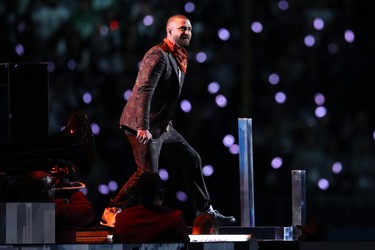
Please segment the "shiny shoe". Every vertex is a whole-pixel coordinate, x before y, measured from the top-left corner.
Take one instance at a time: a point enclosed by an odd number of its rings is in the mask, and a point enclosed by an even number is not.
[[[121,208],[113,207],[108,207],[104,210],[100,223],[101,225],[109,227],[114,227],[115,222],[115,218],[118,213],[122,211],[122,209]]]
[[[202,213],[206,213],[210,214],[215,217],[216,220],[219,225],[227,225],[234,224],[236,220],[235,219],[233,216],[225,216],[221,214],[216,210],[214,210],[211,204],[207,210],[208,211],[198,211],[196,215],[198,216],[198,215]]]

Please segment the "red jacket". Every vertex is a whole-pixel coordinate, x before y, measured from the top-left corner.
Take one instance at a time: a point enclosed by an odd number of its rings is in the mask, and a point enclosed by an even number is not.
[[[69,198],[69,202],[65,199],[61,199],[59,198],[55,199],[56,226],[56,243],[76,243],[76,229],[87,225],[92,222],[95,218],[95,213],[94,209],[91,204],[83,193],[79,191],[75,191]]]
[[[183,218],[183,215],[181,211],[163,206],[158,206],[146,207],[142,204],[126,209],[116,215],[116,221],[113,233],[115,242],[128,243],[156,243],[175,242],[173,243],[182,242],[189,242],[189,237],[186,223]]]

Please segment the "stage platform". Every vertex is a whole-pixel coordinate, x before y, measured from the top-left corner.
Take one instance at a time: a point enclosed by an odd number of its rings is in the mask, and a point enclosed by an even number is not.
[[[375,249],[375,241],[335,241],[313,242],[308,242],[293,240],[289,234],[290,227],[220,227],[220,235],[237,235],[244,236],[251,235],[251,239],[243,241],[231,241],[209,242],[208,238],[206,242],[193,242],[186,244],[181,243],[177,244],[122,244],[112,243],[108,240],[107,235],[112,235],[112,229],[100,226],[95,226],[88,229],[82,229],[77,231],[77,241],[78,245],[70,246],[64,245],[65,248],[49,248],[52,249],[83,249],[88,250],[95,249],[104,249],[113,250],[124,249],[138,250],[142,249],[149,250],[155,249],[156,250],[201,250],[241,250],[243,249],[254,250],[258,249],[263,250],[338,250],[354,250],[358,249],[365,250]]]
[[[157,244],[118,244],[114,243],[68,244],[46,244],[40,245],[36,244],[20,245],[0,245],[0,249],[15,250],[96,250],[358,250],[356,249],[365,250],[371,250],[375,249],[375,242],[309,242],[287,241],[283,241],[275,240],[271,241],[259,240],[254,241],[240,242],[202,242],[183,244],[185,243]]]
[[[99,225],[86,228],[82,228],[77,231],[77,244],[71,244],[0,244],[0,249],[38,250],[40,249],[47,250],[106,250],[240,250],[244,249],[251,250],[320,250],[354,250],[358,249],[365,250],[371,250],[375,249],[375,241],[368,240],[360,241],[333,241],[311,242],[294,240],[290,237],[291,235],[290,227],[220,227],[220,235],[214,236],[207,235],[207,238],[193,240],[189,243],[143,244],[121,244],[111,241],[112,229]],[[234,236],[233,239],[228,237]],[[191,227],[189,229],[191,233]]]
[[[264,227],[240,227],[231,226],[227,227],[220,227],[220,235],[250,235],[254,238],[260,240],[293,240],[293,235],[292,227],[274,227],[270,226]],[[98,225],[100,226],[93,226],[89,228],[85,228],[77,230],[77,243],[100,243],[107,242],[107,236],[112,234],[112,228],[105,227]],[[189,233],[191,233],[191,227],[188,227]]]

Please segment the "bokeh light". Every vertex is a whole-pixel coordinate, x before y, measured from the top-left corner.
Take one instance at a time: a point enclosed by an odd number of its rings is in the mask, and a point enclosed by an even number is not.
[[[318,183],[318,187],[322,190],[326,190],[328,189],[330,185],[328,180],[324,178],[323,178],[319,180]]]
[[[194,12],[195,8],[195,4],[192,2],[187,2],[184,7],[184,8],[187,13],[191,13]]]
[[[227,41],[230,37],[230,32],[225,28],[221,28],[220,30],[219,28],[218,35],[219,39],[223,41]]]
[[[189,103],[191,102],[187,100],[183,100],[180,102],[180,106],[183,111],[183,112],[187,113],[191,111],[192,107],[191,103]]]
[[[280,10],[286,11],[289,7],[289,3],[288,2],[284,0],[280,0],[278,3],[278,8],[279,6]]]
[[[320,106],[325,104],[325,98],[323,94],[321,93],[316,93],[314,96],[314,100],[316,104]]]
[[[280,104],[286,103],[285,102],[287,98],[285,94],[286,93],[281,92],[277,92],[275,95],[275,101]]]
[[[342,172],[342,163],[340,162],[334,162],[332,165],[332,172],[336,174],[338,174]]]
[[[100,194],[104,195],[108,195],[110,192],[110,190],[108,186],[103,184],[101,184],[98,186],[98,190]]]
[[[282,167],[283,163],[283,161],[281,157],[276,157],[272,159],[271,163],[271,167],[274,169],[278,169]]]
[[[112,180],[112,182],[111,180],[108,184],[108,187],[111,192],[114,192],[118,190],[118,184],[117,182]]]
[[[143,24],[146,26],[151,26],[154,22],[154,17],[152,15],[148,15],[146,16],[145,16],[143,20]]]
[[[207,54],[204,52],[200,52],[196,54],[196,61],[200,63],[204,63],[207,59]]]
[[[309,35],[305,36],[304,42],[307,47],[313,47],[315,44],[315,37],[312,35]]]
[[[240,150],[239,145],[237,144],[232,144],[229,148],[229,152],[234,155],[238,155]]]
[[[220,84],[218,82],[214,81],[215,82],[211,82],[208,86],[207,88],[209,93],[212,94],[216,94],[220,89]]]
[[[324,20],[321,18],[315,18],[313,24],[314,28],[317,30],[322,30],[324,27]]]
[[[91,129],[93,134],[95,135],[99,135],[100,131],[100,126],[96,123],[91,123]]]
[[[275,73],[273,73],[269,75],[268,80],[271,85],[275,85],[279,83],[280,79],[279,75]]]
[[[327,109],[323,106],[319,106],[321,107],[317,107],[315,110],[315,116],[319,118],[325,117],[327,113]]]
[[[123,95],[125,101],[129,100],[130,97],[132,93],[132,90],[126,90]]]
[[[167,170],[163,168],[160,168],[158,174],[159,172],[159,175],[161,179],[161,180],[166,181],[169,179],[169,174]]]
[[[204,166],[203,167],[203,175],[207,177],[211,176],[214,172],[214,169],[212,165],[208,165],[208,164]]]
[[[217,95],[215,99],[217,105],[222,108],[225,107],[226,107],[227,103],[227,98],[223,95]]]
[[[223,143],[225,147],[229,147],[233,145],[235,141],[235,139],[233,135],[229,134],[227,135],[223,138]]]
[[[90,93],[86,92],[85,94],[84,92],[83,98],[82,98],[84,103],[89,104],[91,103],[92,99],[92,95]]]
[[[176,198],[181,202],[186,202],[188,199],[188,197],[186,193],[182,191],[178,191],[177,193],[176,191]]]
[[[263,26],[260,22],[256,21],[252,23],[251,26],[251,30],[255,33],[261,33],[263,30]]]
[[[353,31],[351,30],[346,30],[344,34],[345,40],[345,41],[349,43],[353,43],[355,39],[355,35]]]

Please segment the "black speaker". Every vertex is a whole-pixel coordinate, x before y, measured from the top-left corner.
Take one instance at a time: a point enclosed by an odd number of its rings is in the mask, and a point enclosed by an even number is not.
[[[48,63],[2,63],[0,66],[0,144],[15,143],[26,139],[30,139],[48,135],[49,134],[48,97],[49,74],[48,73]]]

